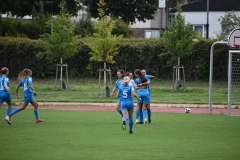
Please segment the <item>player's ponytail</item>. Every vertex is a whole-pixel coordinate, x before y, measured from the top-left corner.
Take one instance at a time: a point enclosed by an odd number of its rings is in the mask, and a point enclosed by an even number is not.
[[[27,77],[30,70],[26,68],[25,69],[21,71],[18,75],[18,78],[16,79],[20,80],[25,77]]]
[[[121,83],[123,84],[121,85],[128,85],[129,81],[130,83],[130,78],[127,76],[125,76]]]

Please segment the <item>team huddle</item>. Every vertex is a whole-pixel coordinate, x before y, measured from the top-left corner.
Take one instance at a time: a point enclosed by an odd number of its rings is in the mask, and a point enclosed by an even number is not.
[[[116,108],[119,113],[122,117],[122,127],[124,131],[126,128],[126,121],[129,120],[129,133],[132,134],[133,132],[132,127],[133,129],[133,119],[132,117],[134,109],[134,105],[132,96],[136,98],[137,98],[136,115],[136,119],[135,123],[138,124],[147,124],[147,123],[151,124],[151,112],[150,105],[151,99],[150,84],[150,80],[155,77],[151,75],[146,75],[146,70],[142,70],[137,69],[134,73],[136,77],[135,82],[134,82],[132,73],[128,72],[125,77],[124,75],[124,71],[120,69],[117,73],[118,80],[116,81],[115,86],[110,96],[113,96],[113,94],[118,88],[117,98],[118,96],[117,108]],[[137,94],[134,91],[134,89],[138,91]]]
[[[11,118],[13,115],[18,113],[26,108],[29,103],[31,103],[34,107],[35,122],[38,123],[43,121],[38,117],[38,104],[34,98],[33,95],[36,96],[37,94],[34,89],[33,86],[32,75],[32,71],[29,69],[25,69],[19,73],[18,80],[20,80],[16,89],[16,94],[18,99],[19,97],[18,91],[20,87],[23,87],[24,95],[24,97],[22,105],[20,108],[16,108],[13,112],[11,112],[12,108],[12,99],[10,93],[10,87],[9,89],[10,83],[9,78],[6,76],[10,73],[9,72],[8,68],[5,67],[1,69],[0,86],[0,105],[4,102],[6,102],[8,105],[7,111],[5,119],[8,124],[11,125]]]

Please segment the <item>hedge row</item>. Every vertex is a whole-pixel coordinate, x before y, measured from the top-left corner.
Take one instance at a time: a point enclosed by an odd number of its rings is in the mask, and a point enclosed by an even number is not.
[[[111,69],[114,76],[118,69],[122,69],[133,72],[136,69],[147,69],[148,74],[152,74],[159,78],[166,79],[172,79],[173,69],[173,65],[177,65],[177,57],[170,56],[164,57],[159,57],[159,55],[165,51],[161,44],[161,39],[124,39],[117,44],[119,47],[119,54],[114,59],[116,63],[112,64],[107,64],[107,68]],[[40,59],[36,58],[37,52],[44,51],[44,47],[36,40],[33,40],[21,38],[12,38],[0,37],[0,67],[7,66],[10,70],[10,77],[16,77],[21,70],[25,68],[29,68],[33,70],[34,77],[41,78],[43,73],[48,78],[54,78],[56,73],[56,64],[60,62],[60,59],[56,59],[48,62],[45,58]],[[187,80],[196,79],[207,79],[209,74],[209,66],[210,48],[214,41],[208,40],[202,41],[195,42],[194,48],[192,54],[189,56],[181,58],[181,62],[185,67],[185,73]],[[78,53],[71,58],[62,60],[68,64],[69,77],[98,77],[98,69],[103,67],[103,63],[99,62],[89,61],[90,56],[88,54],[90,50],[87,46],[83,45],[82,40],[79,40],[78,49]],[[227,80],[228,47],[221,45],[215,46],[213,76],[215,80]]]
[[[36,20],[24,20],[18,19],[6,18],[4,19],[0,17],[0,36],[5,37],[26,37],[32,39],[37,39],[41,36],[38,36],[47,32],[49,33],[50,32],[50,28],[45,28],[45,23],[42,23]]]

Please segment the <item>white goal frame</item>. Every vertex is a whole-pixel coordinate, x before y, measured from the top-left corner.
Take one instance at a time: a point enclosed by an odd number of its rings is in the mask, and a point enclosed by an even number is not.
[[[235,115],[231,114],[231,91],[232,87],[231,89],[232,85],[232,55],[233,53],[240,54],[240,50],[229,50],[229,55],[228,70],[228,116],[240,116],[240,113],[239,115]]]

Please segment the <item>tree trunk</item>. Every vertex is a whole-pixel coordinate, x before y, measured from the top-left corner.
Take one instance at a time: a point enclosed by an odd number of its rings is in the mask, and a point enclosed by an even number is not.
[[[106,68],[106,61],[104,61],[104,96],[102,97],[107,97],[106,89],[107,85],[106,86],[107,82],[107,76],[105,75],[107,75],[106,71],[107,73]]]
[[[62,58],[60,58],[61,65],[60,76],[60,89],[62,90],[63,89],[62,86],[62,67],[63,61],[62,63]]]
[[[106,87],[106,83],[107,81],[106,78],[107,78],[106,75],[107,75],[106,71],[107,73],[106,68],[106,62],[104,62],[104,87]]]
[[[180,67],[179,69],[180,65],[180,57],[178,55],[178,69],[177,70],[178,74],[177,77],[178,75],[177,80],[180,80]]]

